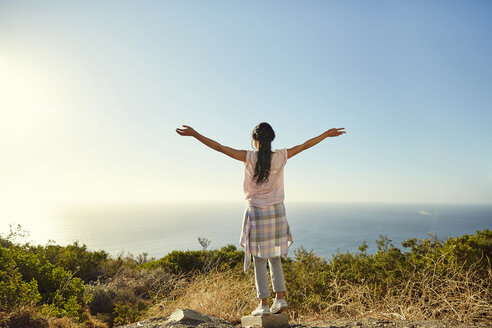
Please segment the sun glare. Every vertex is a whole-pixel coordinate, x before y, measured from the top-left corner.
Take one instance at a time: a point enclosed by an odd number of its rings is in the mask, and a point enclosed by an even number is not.
[[[21,57],[9,56],[4,54],[0,56],[0,88],[2,96],[0,98],[0,109],[1,113],[0,126],[0,139],[6,141],[10,140],[29,137],[30,133],[38,128],[46,128],[46,124],[54,119],[58,110],[60,99],[59,94],[63,93],[60,83],[54,80],[54,72],[50,70],[48,65],[40,65],[34,61]]]

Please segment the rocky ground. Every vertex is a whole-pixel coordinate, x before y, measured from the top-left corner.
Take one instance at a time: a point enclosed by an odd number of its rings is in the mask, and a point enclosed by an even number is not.
[[[492,327],[492,325],[485,323],[467,324],[456,322],[432,321],[396,321],[369,319],[361,320],[356,321],[352,320],[339,320],[319,321],[306,323],[294,324],[289,325],[290,328],[318,328],[316,327],[325,328],[398,328],[487,328]]]
[[[395,321],[371,319],[366,319],[362,320],[330,320],[295,323],[290,323],[288,328],[488,328],[492,327],[492,323],[466,323],[443,321],[411,321],[395,320]],[[189,310],[185,310],[177,309],[171,316],[154,318],[149,319],[119,327],[117,328],[210,328],[214,327],[219,328],[238,328],[242,325],[230,323],[224,320]]]

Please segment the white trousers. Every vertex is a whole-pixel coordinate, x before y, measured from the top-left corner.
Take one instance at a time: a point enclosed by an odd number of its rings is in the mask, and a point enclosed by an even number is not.
[[[268,260],[273,289],[274,292],[286,292],[285,284],[281,262],[281,258],[279,257],[267,258],[269,259],[254,256],[253,259],[254,263],[255,283],[257,291],[257,295],[260,299],[264,298],[268,298],[270,295],[270,290],[268,281],[267,266],[267,260]]]

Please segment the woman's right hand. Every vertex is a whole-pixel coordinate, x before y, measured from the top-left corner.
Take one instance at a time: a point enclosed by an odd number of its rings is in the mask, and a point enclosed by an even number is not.
[[[196,136],[197,134],[197,133],[192,127],[185,125],[181,125],[185,128],[178,128],[177,127],[176,132],[182,136]]]

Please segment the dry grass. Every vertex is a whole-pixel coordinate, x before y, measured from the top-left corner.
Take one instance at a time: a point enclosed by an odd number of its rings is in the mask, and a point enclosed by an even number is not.
[[[302,318],[360,318],[397,319],[402,320],[449,320],[461,322],[492,322],[492,299],[491,295],[492,277],[492,269],[488,266],[488,271],[485,275],[473,266],[465,268],[461,265],[453,265],[444,272],[440,272],[436,269],[439,265],[439,259],[434,265],[434,270],[418,271],[409,272],[405,285],[400,288],[389,290],[382,294],[376,291],[367,284],[355,284],[335,279],[330,283],[337,301],[331,304],[324,304],[320,312],[302,313],[297,314]]]
[[[10,312],[7,312],[0,314],[0,327],[19,328],[31,327],[32,328],[49,328],[49,321],[46,316],[41,314],[37,308],[33,306],[22,306],[17,308]]]
[[[243,315],[250,313],[257,305],[256,293],[253,279],[251,275],[245,275],[239,272],[230,270],[232,271],[220,272],[214,271],[207,274],[202,274],[196,276],[188,282],[183,281],[182,288],[176,289],[165,299],[158,304],[152,307],[145,317],[161,316],[168,315],[173,312],[176,308],[188,308],[227,320],[233,323],[238,323]]]
[[[329,296],[315,291],[302,296],[297,302],[310,302],[309,310],[290,308],[286,310],[292,322],[303,322],[334,319],[362,319],[366,318],[400,320],[451,320],[465,323],[478,322],[492,323],[492,299],[491,295],[492,271],[490,264],[486,272],[478,266],[449,265],[443,266],[439,258],[431,267],[425,270],[414,269],[404,273],[405,279],[403,283],[392,288],[376,288],[368,282],[357,284],[336,277],[329,281]],[[133,304],[134,299],[146,298],[145,302],[154,303],[141,319],[168,315],[178,308],[188,308],[224,319],[233,323],[238,323],[243,315],[249,314],[257,305],[254,277],[251,271],[246,275],[239,270],[217,271],[191,276],[170,276],[158,270],[136,272],[122,272],[105,285],[94,286],[100,305],[110,300],[128,301]],[[88,313],[88,320],[84,325],[65,318],[55,318],[43,315],[35,307],[21,307],[10,313],[0,313],[0,322],[8,322],[8,327],[64,328],[74,328],[85,327],[100,328],[107,327],[102,318],[93,317]],[[304,280],[302,276],[294,276],[298,279]],[[149,291],[155,296],[150,298]],[[445,267],[445,272],[439,269]],[[318,272],[308,272],[314,275]],[[289,293],[286,296],[289,303]]]
[[[473,266],[466,268],[457,264],[446,270],[444,277],[436,270],[425,272],[413,272],[401,294],[391,299],[392,303],[385,306],[396,311],[394,304],[400,304],[402,318],[409,317],[419,319],[451,319],[461,322],[492,321],[492,299],[491,295],[492,277],[492,270],[490,265],[485,275]],[[435,268],[440,263],[435,262]]]
[[[332,294],[330,298],[335,302],[329,302],[325,295],[310,295],[317,303],[316,310],[301,311],[291,308],[287,310],[291,320],[296,322],[329,319],[358,319],[367,318],[401,320],[449,320],[467,323],[474,322],[492,322],[492,301],[491,297],[492,273],[490,266],[485,274],[473,266],[466,268],[460,265],[448,266],[445,272],[438,272],[439,261],[436,261],[434,270],[406,272],[407,278],[404,285],[382,292],[367,283],[356,284],[334,278],[330,283]],[[169,315],[172,311],[180,307],[193,309],[205,313],[236,323],[240,321],[241,316],[249,313],[257,304],[253,275],[245,275],[239,272],[227,271],[198,275],[187,281],[183,280],[181,287],[176,289],[161,302],[151,308],[146,317]]]

